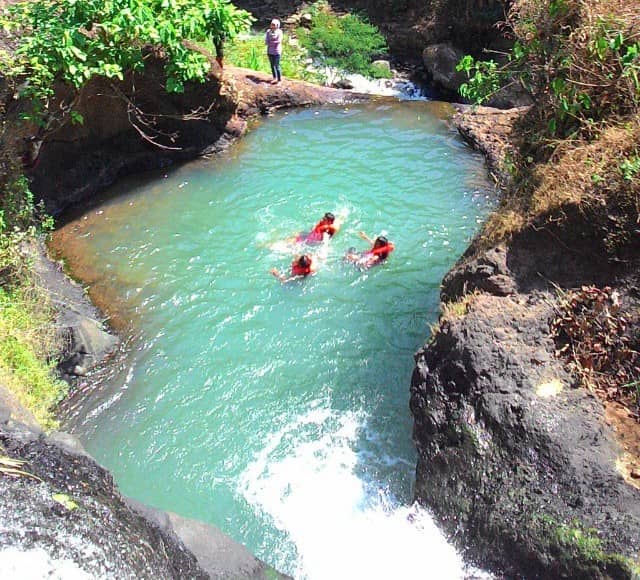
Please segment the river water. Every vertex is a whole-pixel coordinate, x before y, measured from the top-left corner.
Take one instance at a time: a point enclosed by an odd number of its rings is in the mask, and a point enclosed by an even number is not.
[[[98,391],[86,394],[68,417],[66,426],[78,434],[94,457],[111,470],[122,492],[149,504],[216,525],[277,569],[301,579],[404,578],[427,577],[460,578],[473,573],[438,531],[427,512],[411,503],[416,460],[408,401],[414,352],[429,338],[429,325],[437,320],[439,283],[491,208],[492,196],[481,157],[470,150],[444,120],[444,104],[379,101],[360,106],[298,110],[266,119],[225,154],[120,184],[103,203],[70,221],[55,234],[53,246],[62,250],[72,271],[85,280],[129,340]],[[341,260],[348,247],[366,248],[359,232],[386,235],[397,247],[385,263],[368,271],[358,271]],[[328,210],[345,222],[330,242],[307,249],[286,239],[312,226]],[[268,273],[271,267],[287,270],[293,256],[304,249],[316,255],[321,268],[315,276],[283,285]]]

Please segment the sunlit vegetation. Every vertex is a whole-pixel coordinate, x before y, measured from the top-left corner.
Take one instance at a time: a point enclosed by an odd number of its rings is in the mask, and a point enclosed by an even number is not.
[[[377,28],[369,23],[366,18],[357,14],[348,13],[342,15],[334,13],[327,2],[321,1],[311,6],[311,24],[309,28],[299,27],[296,31],[302,45],[306,48],[313,59],[322,65],[349,73],[358,73],[370,78],[384,78],[389,76],[389,70],[372,65],[374,61],[387,53],[386,41]]]
[[[225,61],[229,64],[270,74],[271,70],[267,55],[264,39],[264,33],[252,34],[239,36],[225,46]],[[311,82],[320,83],[324,82],[324,76],[311,66],[311,60],[307,51],[295,42],[291,42],[291,37],[285,32],[284,39],[284,46],[281,61],[282,74],[286,78],[303,80]]]
[[[55,368],[56,338],[53,323],[53,312],[43,292],[38,290],[34,282],[26,279],[8,288],[4,287],[0,288],[0,382],[11,390],[25,408],[32,412],[38,422],[45,427],[53,427],[57,424],[53,418],[54,406],[66,395],[68,385],[55,377]]]
[[[504,59],[479,61],[468,55],[460,62],[458,68],[468,73],[469,81],[460,88],[462,95],[478,104],[484,102],[501,86],[520,83],[533,95],[535,104],[520,123],[521,145],[511,158],[513,183],[506,192],[502,213],[513,217],[511,228],[505,219],[494,219],[495,240],[499,236],[506,237],[547,213],[554,219],[562,219],[561,208],[569,204],[578,205],[598,236],[604,236],[607,249],[612,257],[619,255],[629,245],[640,214],[640,150],[638,146],[640,102],[640,42],[636,28],[638,3],[580,2],[576,0],[520,0],[513,3],[504,27],[513,39],[513,47]]]
[[[34,117],[42,122],[46,116],[55,113],[48,108],[57,81],[74,88],[76,95],[91,78],[97,76],[121,80],[127,72],[142,70],[149,49],[160,51],[165,58],[166,88],[167,92],[182,92],[187,81],[204,81],[210,69],[210,59],[192,43],[221,39],[231,39],[248,28],[253,19],[248,12],[238,9],[226,0],[63,0],[37,0],[13,4],[4,11],[1,22],[4,29],[17,47],[11,57],[5,55],[5,70],[9,75],[23,80],[19,88],[20,97],[31,99],[35,108]],[[73,100],[63,107],[72,116]],[[75,112],[74,120],[82,121]]]
[[[353,13],[339,14],[335,13],[327,2],[321,1],[312,5],[307,12],[311,17],[307,26],[299,26],[285,33],[281,65],[285,77],[316,82],[325,82],[324,69],[329,68],[341,74],[360,74],[369,78],[390,78],[390,71],[386,68],[374,65],[375,59],[386,55],[387,50],[386,41],[375,26],[371,25],[364,17]],[[225,46],[225,60],[234,65],[263,72],[271,73],[264,43],[264,33],[239,36]]]

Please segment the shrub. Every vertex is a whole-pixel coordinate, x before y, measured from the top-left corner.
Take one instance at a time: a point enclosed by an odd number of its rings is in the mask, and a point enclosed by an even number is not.
[[[372,62],[376,56],[386,54],[387,50],[386,41],[375,26],[369,24],[365,18],[356,14],[336,15],[329,8],[328,4],[324,2],[318,2],[312,6],[312,23],[310,29],[298,28],[297,33],[303,46],[307,49],[312,57],[326,66],[351,73],[357,73],[372,78],[377,78],[388,76],[388,72],[376,67],[372,67]]]
[[[13,4],[4,11],[0,22],[17,46],[14,60],[8,71],[11,76],[26,77],[26,81],[21,86],[21,95],[33,100],[36,107],[36,118],[40,120],[46,110],[56,82],[63,82],[78,91],[94,76],[122,79],[126,72],[144,68],[144,47],[151,46],[162,50],[166,57],[166,90],[170,92],[182,92],[186,81],[203,81],[209,69],[209,59],[188,43],[204,42],[210,39],[230,38],[247,29],[252,19],[248,12],[238,9],[227,0],[114,0],[107,2],[96,0],[35,0]],[[74,106],[72,101],[65,112],[70,113]]]
[[[499,86],[510,83],[521,83],[532,93],[539,105],[541,126],[536,128],[539,138],[591,137],[597,134],[597,124],[611,115],[637,115],[640,99],[640,44],[633,26],[634,7],[620,5],[605,12],[598,3],[587,3],[576,0],[520,0],[513,3],[507,19],[503,25],[513,42],[513,47],[500,67],[493,61],[478,61],[470,56],[463,57],[457,68],[468,73],[469,80],[461,89],[462,95],[476,102],[484,102]]]

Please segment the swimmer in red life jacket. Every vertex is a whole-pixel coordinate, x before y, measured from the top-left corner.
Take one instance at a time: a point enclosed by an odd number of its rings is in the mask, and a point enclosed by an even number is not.
[[[333,213],[327,212],[309,233],[301,233],[295,238],[295,242],[311,244],[318,244],[323,241],[325,234],[330,238],[340,229],[340,223],[336,219]]]
[[[302,255],[296,258],[295,258],[291,265],[291,272],[289,277],[287,277],[275,268],[271,269],[270,273],[280,280],[282,283],[286,283],[296,279],[303,278],[309,275],[316,273],[317,269],[316,264],[313,257],[309,255]]]
[[[363,232],[359,232],[359,236],[371,244],[371,248],[363,252],[356,252],[354,248],[349,249],[344,258],[347,261],[353,263],[360,268],[369,268],[375,265],[382,263],[395,248],[393,243],[389,242],[385,236],[378,236],[374,241]]]

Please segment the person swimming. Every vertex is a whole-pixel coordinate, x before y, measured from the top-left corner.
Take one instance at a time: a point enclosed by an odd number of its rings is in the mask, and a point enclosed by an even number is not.
[[[286,283],[296,279],[303,278],[312,274],[315,274],[317,270],[317,263],[311,255],[303,254],[303,255],[296,257],[291,264],[291,271],[288,277],[281,273],[275,268],[271,269],[270,273],[280,280],[282,283]]]
[[[373,240],[363,232],[359,232],[360,237],[371,244],[371,248],[362,252],[357,252],[354,248],[350,248],[345,255],[344,259],[360,268],[369,268],[383,262],[395,248],[394,244],[388,240],[385,236],[378,236]]]
[[[336,219],[334,214],[328,211],[317,224],[313,228],[310,232],[300,234],[296,237],[295,241],[300,243],[315,244],[321,243],[326,235],[330,238],[338,232],[340,228],[340,224]]]

